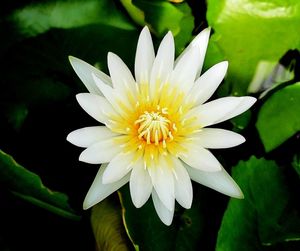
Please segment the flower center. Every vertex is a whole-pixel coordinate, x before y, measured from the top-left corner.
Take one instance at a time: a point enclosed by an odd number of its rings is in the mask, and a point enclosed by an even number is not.
[[[135,122],[135,124],[139,125],[138,130],[138,135],[139,139],[142,139],[146,140],[147,144],[155,143],[153,144],[157,145],[161,142],[162,142],[164,147],[166,146],[166,141],[168,138],[173,139],[173,137],[172,133],[170,129],[171,124],[172,124],[170,120],[161,114],[161,112],[151,112],[145,111]]]

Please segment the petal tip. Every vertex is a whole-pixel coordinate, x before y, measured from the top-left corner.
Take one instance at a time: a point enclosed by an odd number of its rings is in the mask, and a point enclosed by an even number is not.
[[[83,206],[83,210],[88,210],[91,206],[87,204],[86,203],[84,200]]]
[[[220,77],[220,79],[224,79],[225,76],[227,72],[229,63],[228,61],[223,61],[218,63],[214,66],[213,66],[217,75],[218,73]]]
[[[240,144],[242,144],[246,141],[245,136],[244,138],[241,134],[240,136],[241,136],[240,140]]]
[[[88,149],[85,149],[79,156],[79,161],[90,164],[101,164],[97,162],[92,160],[92,162],[89,155],[86,150]]]
[[[222,61],[220,62],[219,62],[211,67],[211,68],[208,70],[213,71],[220,74],[221,72],[221,75],[225,75],[227,71],[229,63],[228,61]]]
[[[85,156],[84,151],[79,155],[79,161],[83,162],[87,162],[85,160]]]
[[[184,205],[181,205],[186,209],[190,209],[192,205],[192,200]]]
[[[132,201],[135,207],[138,208],[140,208],[144,205],[141,203],[142,202],[132,198]]]
[[[168,36],[172,36],[173,38],[173,35],[171,31],[168,31],[166,35]]]
[[[68,58],[69,62],[72,64],[79,61],[81,60],[79,59],[78,58],[71,55],[69,55]]]
[[[170,226],[172,224],[172,220],[163,220],[161,219],[163,223],[167,226]]]
[[[75,97],[77,101],[80,105],[84,103],[85,103],[85,101],[91,97],[92,97],[93,94],[89,93],[79,93],[75,95]]]
[[[254,105],[254,103],[258,100],[254,97],[250,96],[246,96],[244,97],[243,97],[245,101],[246,101],[249,108],[248,109]]]
[[[147,25],[145,26],[144,27],[141,32],[141,34],[147,32],[145,33],[150,33],[150,31]]]
[[[78,58],[71,55],[70,56],[69,54],[68,59],[71,65],[77,74],[77,71],[82,64],[82,63],[86,63],[84,61]]]
[[[108,52],[107,57],[108,62],[112,62],[110,61],[115,60],[116,57],[118,57],[115,53],[111,52]]]
[[[76,94],[76,96],[75,96],[78,102],[78,99],[80,99],[83,97],[83,93],[78,93],[80,94]]]
[[[76,57],[75,57],[71,55],[70,56],[69,54],[68,59],[72,64],[72,61],[76,60]]]
[[[73,132],[71,132],[67,135],[66,140],[71,143],[72,143],[73,139],[72,141],[73,137]]]
[[[82,205],[83,210],[87,210],[94,206],[94,205],[98,203],[94,201],[89,198],[89,193],[88,193],[85,198],[83,203],[83,207]]]
[[[192,43],[191,41],[192,46],[203,46],[205,44],[207,46],[211,30],[211,28],[210,27],[203,29],[192,41]]]
[[[242,191],[239,189],[240,190],[236,193],[238,194],[236,194],[231,197],[238,199],[244,199],[245,197]]]
[[[202,30],[202,32],[208,34],[206,35],[210,35],[211,31],[212,28],[210,26]]]
[[[223,67],[227,69],[225,70],[227,70],[229,63],[227,60],[225,61],[220,62],[220,64],[223,64]]]
[[[174,43],[174,37],[172,32],[171,31],[167,31],[169,32],[165,35],[165,39],[169,42],[167,43],[172,44]]]
[[[231,194],[227,194],[231,197],[237,199],[244,199],[245,197],[241,189],[237,183],[232,179],[234,183],[234,191],[231,192]]]

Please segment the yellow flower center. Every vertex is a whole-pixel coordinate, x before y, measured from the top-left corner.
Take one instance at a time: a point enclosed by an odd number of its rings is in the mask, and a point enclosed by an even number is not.
[[[172,124],[170,120],[165,116],[161,113],[167,113],[166,111],[162,110],[162,112],[153,112],[155,111],[150,112],[146,111],[141,115],[139,117],[135,122],[136,125],[138,125],[138,135],[139,139],[140,139],[144,138],[148,144],[155,143],[153,144],[158,145],[161,141],[165,147],[166,145],[166,141],[168,138],[172,140],[173,138],[172,132],[171,132],[170,128]]]
[[[110,115],[109,126],[112,131],[123,135],[115,138],[115,143],[121,147],[124,153],[129,152],[134,153],[133,162],[142,157],[145,167],[149,168],[159,162],[159,158],[163,155],[167,160],[169,155],[177,156],[186,152],[186,149],[183,143],[189,140],[189,136],[198,131],[202,127],[194,122],[195,118],[193,116],[185,117],[194,104],[184,102],[185,94],[176,87],[172,87],[167,83],[163,85],[156,85],[151,97],[150,93],[149,84],[139,84],[139,88],[136,98],[129,90],[126,94],[128,105],[122,100],[117,99],[118,111],[121,115]]]

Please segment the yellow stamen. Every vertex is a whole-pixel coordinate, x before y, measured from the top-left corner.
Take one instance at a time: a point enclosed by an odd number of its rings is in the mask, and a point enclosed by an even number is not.
[[[160,142],[167,139],[169,135],[172,135],[170,131],[170,125],[172,124],[170,120],[164,116],[161,115],[161,112],[150,112],[146,111],[135,121],[134,125],[139,125],[138,132],[138,138],[140,139],[144,138],[146,140],[147,144],[155,143],[155,145],[159,145],[159,141]]]

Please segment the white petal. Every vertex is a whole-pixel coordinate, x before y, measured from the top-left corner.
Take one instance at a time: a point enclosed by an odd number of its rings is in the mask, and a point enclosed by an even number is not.
[[[227,71],[228,66],[228,62],[226,60],[215,65],[208,70],[202,75],[198,78],[186,99],[187,104],[188,103],[193,103],[195,107],[196,106],[202,104],[208,100],[211,97],[222,81]]]
[[[187,164],[196,169],[202,170],[208,172],[213,172],[220,171],[222,167],[218,160],[215,157],[209,150],[205,149],[199,145],[194,142],[195,143],[190,143],[182,145],[187,149],[187,152],[182,153],[184,154],[179,154],[180,159],[184,161]]]
[[[81,153],[79,157],[79,160],[87,163],[94,164],[107,163],[111,161],[121,150],[121,148],[116,144],[115,139],[118,138],[117,136],[116,138],[112,138],[97,142],[97,143],[90,146]]]
[[[92,77],[95,83],[99,89],[103,94],[104,96],[116,110],[115,103],[116,103],[113,94],[114,89],[110,86],[106,85],[103,81],[93,74],[92,73]]]
[[[95,126],[93,127],[87,127],[79,129],[73,131],[67,136],[67,140],[71,143],[77,146],[82,147],[88,147],[97,142],[102,140],[111,138],[115,136],[118,136],[120,134],[113,133],[111,130],[104,126]]]
[[[168,32],[163,39],[158,49],[158,51],[152,67],[150,83],[150,89],[152,96],[153,94],[157,83],[163,83],[167,80],[173,69],[174,61],[174,55],[175,51],[174,46],[174,40],[173,36],[171,32]]]
[[[112,183],[117,181],[123,177],[129,172],[130,172],[134,163],[133,161],[134,155],[131,153],[125,153],[121,152],[113,158],[109,163],[103,175],[103,183],[105,184]]]
[[[136,82],[139,83],[149,83],[150,79],[150,76],[153,63],[155,56],[153,45],[151,37],[149,30],[147,26],[145,26],[142,31],[139,37],[136,53],[135,60],[135,72]]]
[[[196,77],[197,79],[200,75],[205,57],[206,52],[208,44],[211,28],[209,27],[200,32],[193,40],[189,45],[176,60],[176,64],[191,48],[195,47],[198,49],[199,63]]]
[[[247,97],[223,97],[225,98],[220,98],[204,104],[196,107],[194,109],[190,110],[188,114],[187,113],[186,118],[193,117],[197,118],[196,123],[201,125],[203,127],[209,126],[223,121],[230,118],[231,117],[226,115],[230,114],[235,111],[244,100]]]
[[[152,181],[153,186],[162,202],[167,208],[167,209],[171,211],[174,210],[175,197],[174,190],[174,180],[173,175],[171,170],[172,168],[164,158],[160,158],[159,162],[156,166],[152,166],[147,169],[149,169],[149,173]]]
[[[171,225],[173,218],[174,213],[174,209],[172,210],[168,210],[161,201],[158,196],[154,189],[152,193],[152,198],[154,205],[156,211],[160,219],[164,224],[168,226]]]
[[[126,65],[122,60],[122,59],[115,54],[110,52],[108,54],[108,66],[110,74],[114,88],[121,90],[125,90],[130,91],[134,94],[136,93],[137,89],[136,90],[137,87],[134,79],[130,71]]]
[[[104,199],[111,194],[127,183],[129,180],[129,174],[124,177],[118,181],[113,183],[107,184],[103,184],[102,179],[103,174],[106,168],[107,164],[103,164],[100,168],[83,202],[83,209],[87,209],[93,206]]]
[[[78,76],[84,84],[90,93],[101,95],[101,93],[95,84],[92,78],[92,73],[94,74],[104,82],[109,85],[111,85],[111,78],[101,71],[89,64],[84,61],[72,56],[69,56],[69,60],[73,68]]]
[[[142,207],[149,198],[151,194],[152,190],[152,182],[148,172],[144,167],[143,162],[141,159],[138,161],[133,165],[131,174],[130,179],[130,192],[132,200],[134,205],[138,208]]]
[[[106,124],[110,115],[115,114],[114,110],[107,100],[103,97],[98,95],[87,93],[81,93],[76,95],[76,98],[80,106],[92,117],[98,121],[104,124]]]
[[[228,120],[234,117],[239,115],[247,110],[256,102],[256,98],[248,96],[244,96],[239,98],[241,99],[240,103],[236,106],[237,107],[228,113],[226,113],[224,117],[223,117],[219,120],[216,122],[219,123]]]
[[[129,103],[126,95],[118,95],[118,93],[116,89],[114,89],[111,87],[102,82],[97,76],[93,75],[93,78],[98,88],[100,89],[104,96],[109,102],[117,113],[123,117],[123,118],[126,117],[127,111],[124,111],[119,105],[120,102],[126,106],[124,107],[130,107],[130,103]]]
[[[241,144],[245,142],[245,138],[239,134],[238,134],[234,132],[222,129],[212,128],[203,128],[200,132],[194,135],[197,139],[197,141],[201,146],[205,148],[216,149],[233,147]]]
[[[225,170],[223,167],[221,171],[215,172],[207,172],[195,169],[183,163],[191,178],[193,180],[203,185],[222,193],[232,197],[239,198],[244,198],[243,194],[241,190],[234,180],[231,177]]]
[[[189,209],[191,206],[193,198],[193,191],[191,181],[189,175],[186,170],[183,166],[181,162],[177,158],[175,159],[174,157],[173,162],[174,162],[173,171],[175,178],[174,177],[175,187],[175,197],[179,204],[185,208]]]
[[[194,47],[187,52],[183,55],[176,65],[174,71],[173,71],[169,82],[173,85],[177,86],[183,90],[186,94],[191,89],[194,83],[199,65],[200,61],[199,59],[199,55],[197,54],[198,50],[198,48]]]
[[[203,64],[204,62],[205,57],[207,48],[208,45],[211,28],[209,27],[200,32],[192,42],[192,46],[198,46],[200,50],[200,59],[199,68],[196,77],[199,77],[201,73]]]

